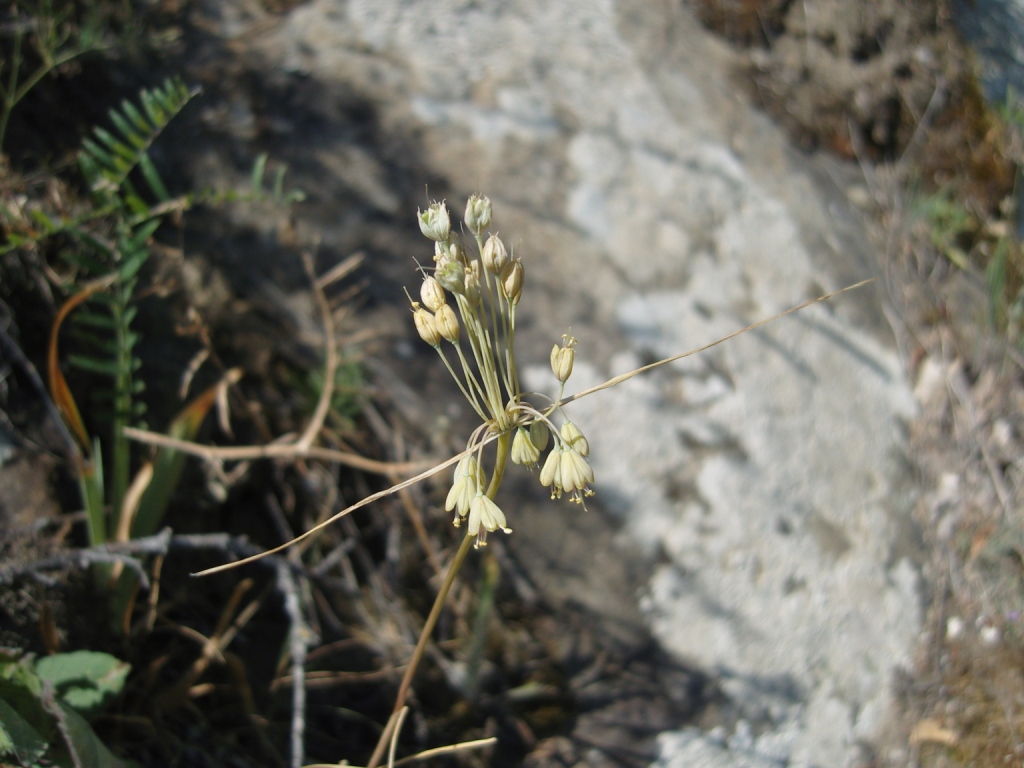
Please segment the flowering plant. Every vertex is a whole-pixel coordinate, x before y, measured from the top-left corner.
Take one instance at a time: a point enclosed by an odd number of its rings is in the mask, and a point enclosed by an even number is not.
[[[496,233],[483,240],[493,215],[489,198],[473,195],[467,203],[464,220],[473,238],[460,239],[452,232],[448,210],[442,201],[417,214],[422,233],[434,242],[433,273],[424,269],[419,302],[410,300],[415,326],[422,340],[434,348],[482,423],[470,438],[465,455],[456,465],[453,483],[444,508],[454,512],[456,528],[468,517],[468,533],[478,547],[486,544],[487,533],[499,530],[510,534],[505,515],[494,500],[509,456],[513,462],[534,469],[552,436],[555,442],[540,472],[541,484],[551,488],[552,499],[568,492],[572,500],[582,504],[585,497],[592,494],[593,472],[588,460],[589,444],[577,426],[566,418],[557,429],[550,418],[561,409],[560,400],[573,366],[576,340],[566,334],[550,351],[551,369],[560,384],[558,398],[541,408],[531,403],[520,389],[514,348],[517,306],[522,294],[525,272],[522,260],[511,254]],[[484,444],[497,439],[496,457],[489,482],[482,469]],[[449,356],[457,358],[458,371]]]

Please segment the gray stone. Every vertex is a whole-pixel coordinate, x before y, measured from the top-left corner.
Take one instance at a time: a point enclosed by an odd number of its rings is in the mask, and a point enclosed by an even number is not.
[[[652,359],[702,345],[762,318],[873,273],[873,258],[846,196],[856,178],[842,166],[798,156],[778,130],[737,95],[727,76],[732,55],[680,10],[639,0],[402,3],[395,0],[313,0],[296,8],[256,44],[268,67],[350,86],[374,100],[383,126],[399,126],[420,136],[426,166],[451,184],[453,212],[475,190],[492,197],[497,228],[528,266],[520,358],[538,361],[524,372],[528,387],[552,390],[546,350],[567,331],[581,341],[569,392],[591,386]],[[921,620],[909,514],[915,491],[905,476],[903,426],[915,407],[874,287],[807,310],[575,404],[567,410],[589,437],[600,505],[621,522],[621,550],[660,560],[638,600],[649,628],[669,652],[715,676],[747,722],[724,741],[692,729],[663,735],[658,766],[854,765],[887,718],[893,669],[908,663]],[[337,153],[321,146],[323,185],[360,189],[373,207],[393,213],[398,203],[374,161],[339,139]],[[547,513],[575,518],[584,513],[565,504]]]

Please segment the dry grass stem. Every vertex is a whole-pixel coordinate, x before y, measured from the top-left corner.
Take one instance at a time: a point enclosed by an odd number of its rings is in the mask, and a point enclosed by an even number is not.
[[[729,334],[701,347],[661,360],[617,376],[603,383],[574,394],[559,401],[557,405],[562,406],[603,390],[616,386],[640,374],[656,368],[708,350],[738,336],[761,327],[790,314],[835,297],[843,293],[856,289],[873,282],[876,278],[871,278],[829,293],[788,309]]]
[[[290,541],[266,551],[246,557],[240,560],[203,570],[192,575],[197,576],[205,576],[231,569],[256,561],[284,550],[316,533],[354,511],[382,498],[389,496],[402,489],[426,479],[455,464],[463,458],[478,450],[483,445],[495,440],[498,436],[494,435],[464,451],[402,482],[366,497],[311,528]]]
[[[315,446],[303,450],[295,443],[277,442],[261,446],[213,447],[174,438],[159,433],[128,427],[122,433],[129,439],[155,446],[169,448],[211,461],[237,461],[263,459],[287,459],[310,458],[333,462],[375,474],[388,475],[395,473],[404,474],[422,469],[429,464],[424,461],[398,462],[378,461],[347,452]],[[285,435],[280,440],[288,440],[292,435]]]
[[[339,512],[286,543],[258,554],[198,572],[195,576],[204,576],[241,566],[281,551],[309,537],[355,510],[399,491],[434,475],[480,449],[488,443],[498,438],[498,434],[491,434],[479,442],[470,441],[470,448],[402,482],[369,496]],[[706,345],[656,362],[612,378],[602,384],[592,387],[560,400],[556,405],[561,406],[624,382],[635,376],[663,365],[703,352],[740,335],[763,326],[787,315],[873,282],[872,278],[829,293],[783,311],[718,339]],[[247,451],[245,458],[269,457],[267,453],[254,455],[253,452],[275,450],[276,457],[292,456],[300,454],[299,446],[293,444],[237,449],[205,449],[197,444],[186,443],[196,455],[218,456],[223,451]],[[125,435],[137,440],[140,434],[139,430],[126,430]],[[304,455],[313,456],[316,449],[310,448]],[[145,433],[147,440],[153,437],[152,433]],[[395,465],[391,465],[391,471],[395,471]],[[341,454],[350,458],[352,454]]]
[[[496,736],[483,739],[474,740],[446,746],[429,749],[413,755],[396,760],[392,765],[395,767],[429,759],[466,751],[481,749],[495,745],[498,740]],[[303,768],[338,768],[343,765],[349,766],[348,762],[343,763],[323,764],[309,764]],[[356,765],[349,768],[358,768]]]
[[[324,353],[325,357],[323,383],[319,398],[312,417],[302,435],[295,443],[296,450],[303,452],[308,450],[322,428],[329,410],[334,390],[338,362],[338,358],[333,317],[322,287],[316,277],[311,256],[307,253],[302,253],[303,264],[311,283],[315,299],[322,317],[324,332]]]

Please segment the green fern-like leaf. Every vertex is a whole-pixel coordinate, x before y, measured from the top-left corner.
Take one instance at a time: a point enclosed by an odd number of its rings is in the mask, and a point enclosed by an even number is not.
[[[159,201],[164,202],[169,196],[148,156],[148,151],[153,142],[166,126],[199,91],[189,89],[179,78],[168,79],[161,87],[140,91],[139,100],[142,111],[126,99],[119,110],[112,109],[109,114],[113,132],[97,126],[93,131],[93,136],[84,140],[80,157],[80,167],[89,186],[96,192],[110,192],[121,191],[130,173],[138,166],[150,190]]]

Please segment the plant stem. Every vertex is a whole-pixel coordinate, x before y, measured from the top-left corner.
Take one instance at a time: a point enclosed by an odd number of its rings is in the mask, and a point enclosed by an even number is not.
[[[378,742],[366,768],[377,768],[391,739],[399,714],[405,706],[405,702],[415,674],[455,579],[472,545],[478,537],[466,534],[450,566],[421,633],[412,657],[401,682],[392,714]],[[506,432],[498,436],[496,462],[486,494],[493,500],[501,483],[506,465],[510,440],[510,432]]]
[[[392,716],[384,730],[369,762],[366,768],[375,768],[379,765],[391,736],[397,715],[402,709],[418,665],[424,653],[430,637],[439,617],[456,576],[476,537],[466,534],[452,562],[422,631],[418,642],[399,688]]]

